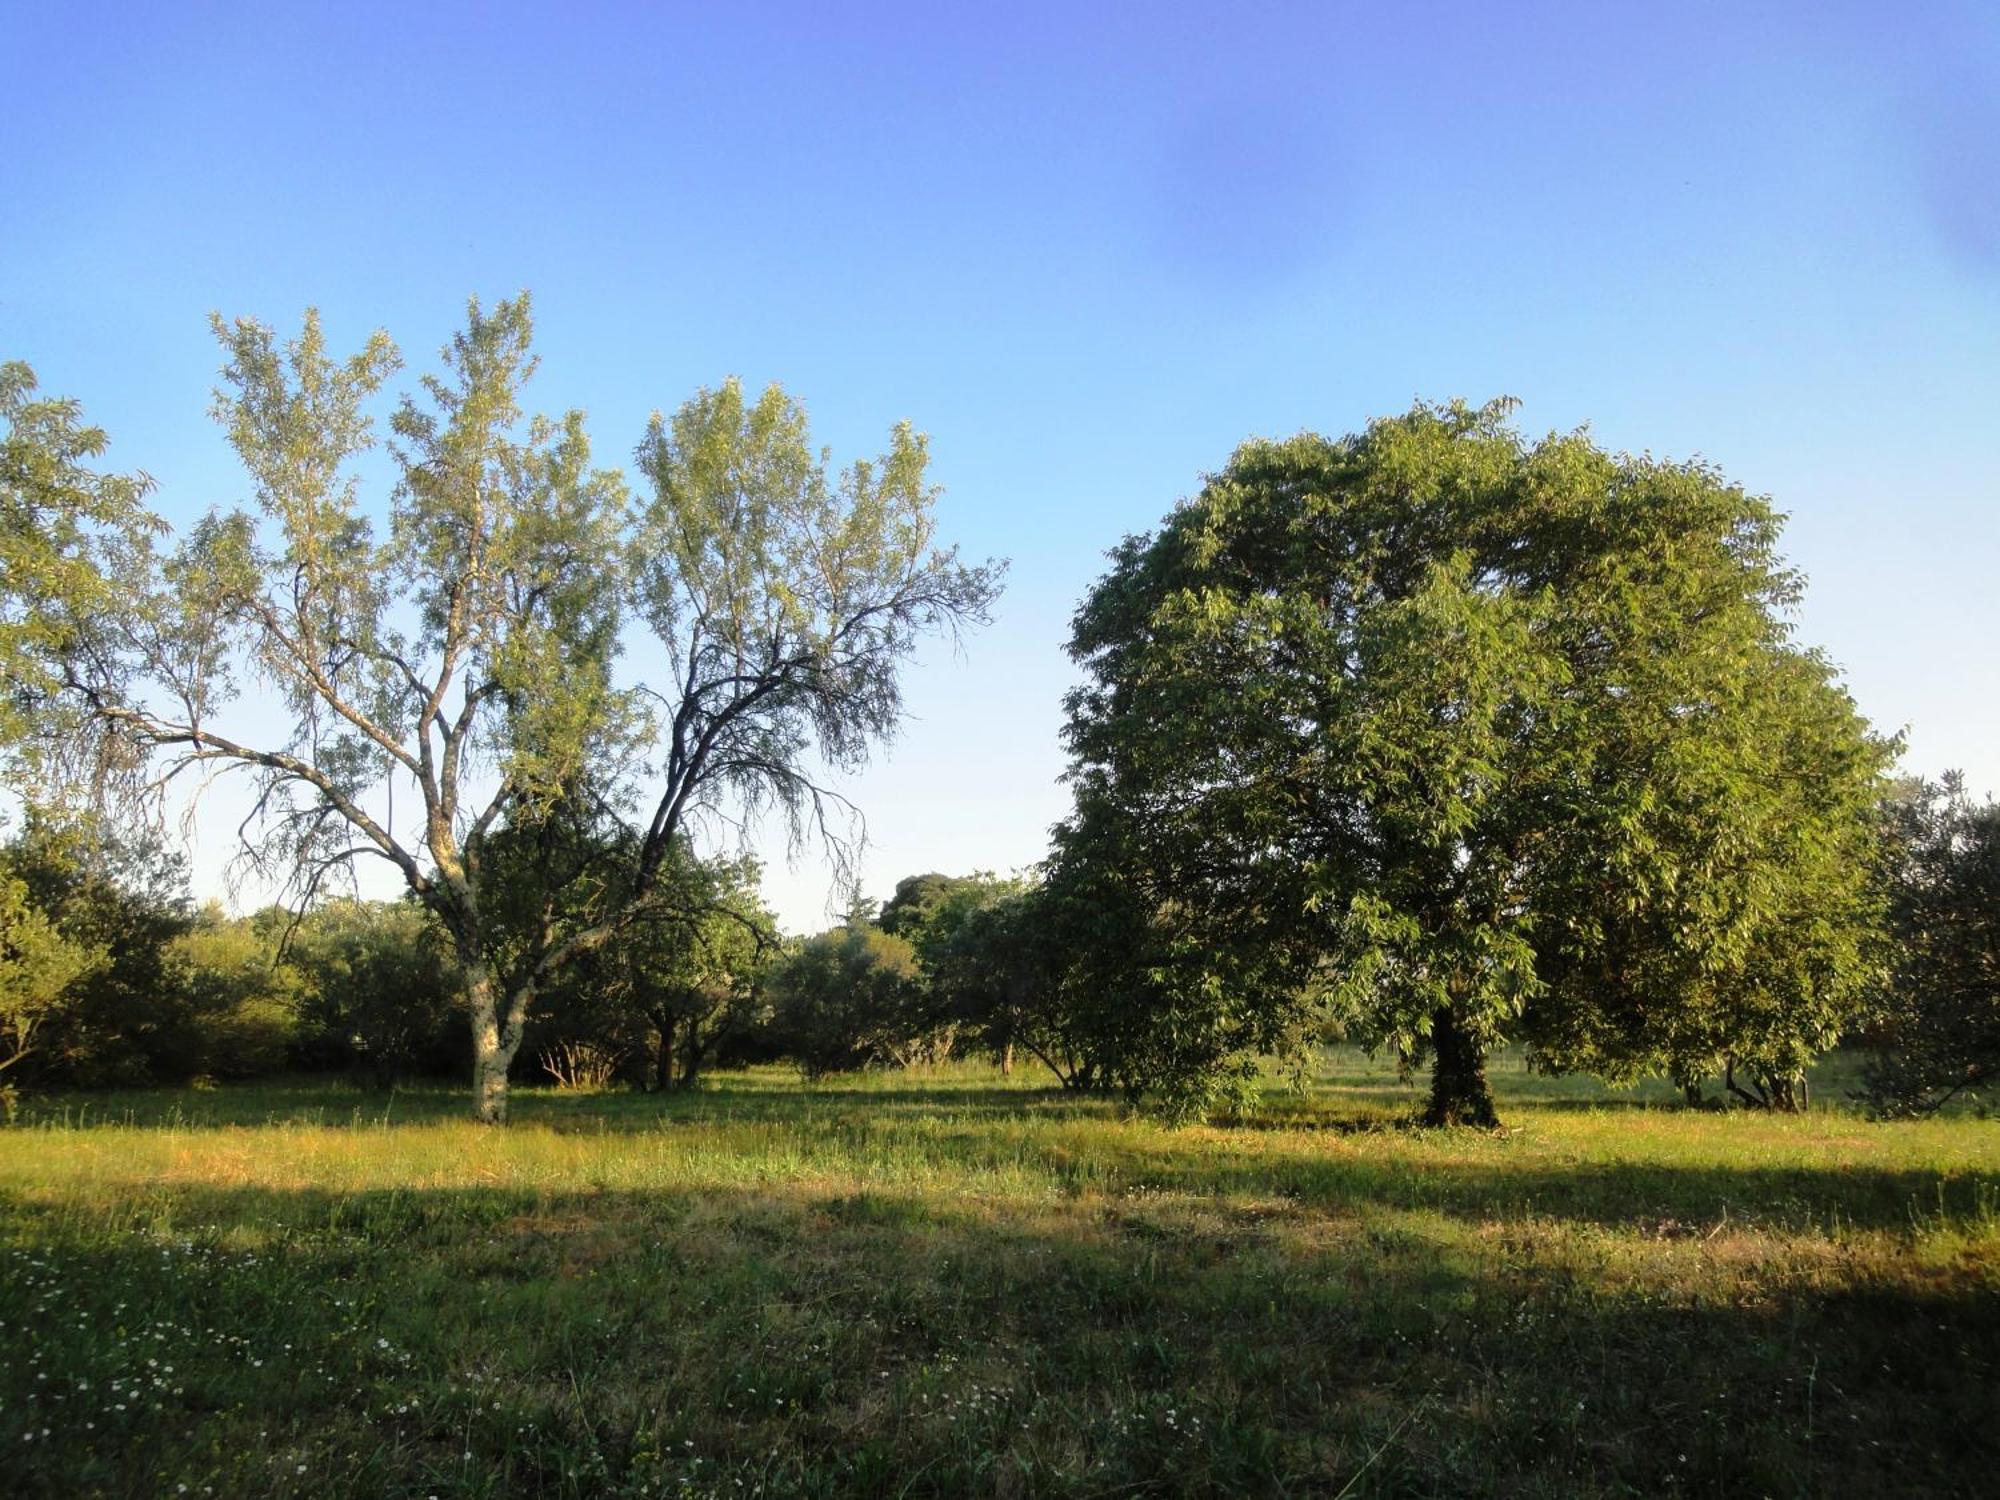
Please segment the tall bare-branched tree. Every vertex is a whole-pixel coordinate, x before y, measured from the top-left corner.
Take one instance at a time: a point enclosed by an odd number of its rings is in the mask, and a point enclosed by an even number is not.
[[[966,566],[937,542],[925,439],[900,424],[882,458],[833,473],[798,404],[775,386],[751,402],[733,380],[652,421],[638,449],[639,492],[594,462],[582,414],[527,416],[521,394],[535,367],[527,296],[471,311],[435,373],[394,411],[387,450],[394,487],[386,510],[365,500],[363,463],[377,436],[368,409],[401,361],[385,333],[345,360],[331,354],[314,313],[289,343],[255,320],[214,323],[228,360],[215,408],[253,483],[253,506],[211,515],[174,540],[133,524],[99,550],[114,588],[68,591],[79,607],[36,636],[73,717],[36,764],[55,781],[157,798],[180,777],[228,771],[255,783],[255,808],[242,827],[246,859],[308,896],[326,874],[368,857],[387,861],[451,934],[472,1020],[476,1117],[504,1119],[508,1074],[534,1001],[563,966],[687,897],[675,851],[772,810],[798,839],[817,829],[839,860],[856,825],[824,772],[855,767],[899,722],[898,668],[922,635],[982,621],[999,588],[996,565]],[[383,792],[413,788],[398,819]],[[68,608],[54,595],[34,602],[38,616]]]

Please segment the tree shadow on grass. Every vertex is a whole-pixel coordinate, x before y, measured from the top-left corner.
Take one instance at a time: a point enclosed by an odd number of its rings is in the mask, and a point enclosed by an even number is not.
[[[716,1119],[786,1121],[812,1109],[852,1109],[888,1118],[933,1115],[1041,1117],[1053,1112],[1097,1119],[1129,1112],[1117,1096],[1075,1094],[1056,1085],[1031,1066],[1011,1082],[974,1070],[954,1077],[954,1068],[848,1076],[808,1083],[784,1068],[712,1071],[693,1089],[651,1093],[630,1089],[569,1093],[526,1081],[513,1086],[513,1122],[563,1131],[635,1132]],[[110,1127],[184,1129],[286,1125],[357,1127],[455,1122],[470,1117],[469,1092],[458,1079],[421,1079],[379,1089],[342,1075],[277,1079],[215,1087],[62,1092],[25,1099],[23,1122],[73,1128]],[[1291,1093],[1275,1080],[1262,1105],[1236,1128],[1368,1131],[1411,1120],[1422,1107],[1424,1080],[1350,1047],[1325,1052],[1305,1095]],[[1497,1055],[1490,1071],[1504,1120],[1542,1112],[1681,1112],[1689,1107],[1657,1082],[1636,1092],[1611,1089],[1583,1078],[1537,1074],[1506,1053]],[[1831,1076],[1852,1063],[1832,1059],[1824,1065]]]
[[[641,1132],[706,1121],[789,1121],[810,1110],[844,1109],[895,1117],[942,1115],[1031,1115],[1052,1109],[1099,1115],[1116,1114],[1121,1106],[1104,1096],[1083,1097],[1055,1086],[971,1085],[917,1081],[867,1085],[807,1084],[760,1074],[716,1073],[691,1088],[655,1092],[619,1088],[593,1092],[515,1085],[509,1098],[511,1124],[590,1133]],[[338,1076],[198,1088],[67,1091],[24,1098],[20,1122],[28,1128],[193,1130],[294,1125],[330,1128],[367,1128],[465,1122],[470,1118],[469,1093],[457,1082],[420,1080],[377,1089]]]
[[[1678,1237],[1730,1227],[1833,1235],[1843,1230],[1971,1229],[1994,1223],[2000,1195],[2000,1174],[1947,1173],[1933,1170],[1845,1165],[1802,1167],[1704,1166],[1642,1162],[1543,1163],[1326,1159],[1301,1155],[1266,1161],[1266,1172],[1254,1175],[1228,1167],[1190,1173],[1163,1162],[1150,1178],[1198,1192],[1249,1191],[1276,1178],[1283,1196],[1304,1208],[1339,1212],[1367,1202],[1441,1214],[1479,1224],[1524,1220],[1580,1222],[1617,1229],[1646,1228]]]
[[[1836,1281],[1719,1269],[1677,1280],[1598,1274],[1585,1247],[1493,1244],[1365,1216],[1354,1234],[1301,1246],[1274,1225],[1154,1203],[1025,1202],[1008,1211],[943,1194],[789,1185],[625,1192],[410,1188],[347,1194],[191,1185],[136,1191],[115,1231],[42,1196],[0,1200],[0,1277],[14,1358],[0,1364],[0,1489],[20,1497],[214,1488],[218,1494],[595,1494],[690,1486],[770,1495],[1699,1494],[1978,1495],[2000,1460],[1991,1404],[2000,1370],[2000,1302],[1988,1284],[1850,1267]]]
[[[867,1161],[978,1193],[996,1172],[1013,1186],[1039,1178],[1064,1197],[1158,1191],[1193,1198],[1251,1197],[1283,1203],[1289,1212],[1325,1216],[1376,1206],[1440,1214],[1474,1224],[1528,1220],[1574,1222],[1681,1237],[1729,1226],[1827,1234],[1844,1230],[1989,1229],[2000,1216],[2000,1169],[1951,1171],[1841,1160],[1832,1146],[1812,1162],[1692,1164],[1648,1159],[1641,1143],[1631,1156],[1553,1157],[1504,1137],[1408,1130],[1391,1117],[1317,1112],[1307,1119],[1277,1117],[1244,1132],[1244,1150],[1230,1149],[1228,1132],[1102,1131],[1089,1128],[1123,1113],[1114,1102],[1001,1085],[772,1087],[769,1079],[725,1075],[701,1090],[672,1095],[522,1093],[507,1131],[594,1135],[653,1134],[743,1156],[746,1173],[769,1168],[761,1149],[729,1142],[729,1126],[771,1127],[772,1150],[805,1153],[836,1174]],[[321,1084],[114,1097],[68,1116],[70,1125],[197,1131],[347,1125],[361,1132],[465,1121],[463,1094],[444,1085],[380,1095]]]

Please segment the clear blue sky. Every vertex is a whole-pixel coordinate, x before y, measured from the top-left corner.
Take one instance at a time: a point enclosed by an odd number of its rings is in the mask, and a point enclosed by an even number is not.
[[[1910,770],[1963,766],[1979,789],[2000,787],[2000,456],[2000,5],[1974,4],[954,6],[38,5],[0,0],[0,357],[23,358],[113,432],[115,462],[153,472],[178,518],[245,493],[205,409],[218,358],[203,321],[210,308],[290,324],[312,302],[344,343],[385,325],[419,366],[449,334],[468,294],[536,293],[547,407],[584,406],[603,455],[626,456],[648,414],[729,373],[787,385],[840,456],[873,450],[898,417],[930,432],[948,529],[972,553],[1014,559],[998,621],[959,658],[934,650],[911,675],[912,723],[891,756],[854,788],[872,823],[871,891],[921,868],[1013,867],[1038,857],[1064,804],[1057,737],[1067,615],[1120,534],[1147,527],[1247,435],[1347,429],[1423,398],[1519,396],[1531,431],[1588,424],[1610,446],[1709,458],[1792,514],[1787,551],[1812,577],[1801,632],[1830,651],[1878,725],[1910,730]],[[789,926],[820,924],[827,878],[811,860],[769,882]]]

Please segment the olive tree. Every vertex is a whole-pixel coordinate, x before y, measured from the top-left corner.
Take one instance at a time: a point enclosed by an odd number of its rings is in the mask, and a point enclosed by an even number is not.
[[[1068,703],[1076,811],[1059,832],[1054,881],[1120,916],[1077,957],[1126,990],[1115,1068],[1127,1084],[1198,1096],[1257,1049],[1296,1049],[1330,1009],[1360,1033],[1432,1061],[1431,1121],[1493,1123],[1484,1056],[1509,1029],[1524,1026],[1545,1066],[1692,1076],[1739,1059],[1765,1079],[1786,1080],[1851,1017],[1869,982],[1871,808],[1892,747],[1871,735],[1822,658],[1792,643],[1787,618],[1800,584],[1776,555],[1776,513],[1705,466],[1608,455],[1581,433],[1525,443],[1500,404],[1419,408],[1348,438],[1249,442],[1153,535],[1128,539],[1077,613],[1072,653],[1087,675]]]
[[[289,343],[255,320],[214,323],[227,360],[215,409],[249,476],[253,504],[215,513],[166,541],[136,527],[106,567],[114,606],[89,615],[66,607],[43,655],[67,702],[96,732],[88,765],[66,755],[71,780],[154,797],[181,776],[240,775],[255,788],[245,855],[304,895],[358,858],[385,861],[448,933],[470,1016],[476,1117],[504,1119],[508,1074],[536,999],[564,967],[681,899],[670,872],[684,847],[774,808],[800,838],[816,827],[839,852],[852,826],[824,771],[856,766],[899,722],[898,668],[923,634],[979,621],[997,592],[997,568],[965,565],[938,543],[925,440],[901,424],[882,457],[833,472],[798,403],[774,386],[752,401],[733,380],[650,422],[637,451],[638,488],[595,462],[582,412],[530,417],[522,400],[535,365],[527,296],[471,308],[464,329],[389,421],[387,505],[367,498],[362,460],[378,437],[370,406],[401,361],[385,333],[336,358],[315,314]],[[488,869],[489,849],[586,822],[591,856],[543,860],[540,887],[522,901],[515,875]]]

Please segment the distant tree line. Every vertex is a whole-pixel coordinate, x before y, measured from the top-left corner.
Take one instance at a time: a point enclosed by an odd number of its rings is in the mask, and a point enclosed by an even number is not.
[[[514,1070],[522,1082],[667,1091],[695,1087],[709,1070],[788,1060],[806,1079],[972,1058],[1040,1071],[1066,1091],[1108,1092],[1186,1114],[1196,1108],[1162,1086],[1172,1075],[1146,1047],[1159,1017],[1122,1008],[1100,982],[1105,959],[1078,943],[1104,921],[1094,901],[1064,913],[1062,884],[1048,879],[929,873],[905,879],[879,908],[857,899],[841,924],[814,937],[783,939],[757,898],[754,865],[720,868],[731,906],[685,928],[656,927],[580,969],[541,1006]],[[239,918],[189,900],[178,862],[149,843],[123,844],[34,824],[0,849],[0,913],[6,962],[0,996],[0,1099],[13,1109],[20,1088],[133,1086],[250,1079],[292,1072],[345,1074],[375,1086],[461,1075],[470,1043],[461,983],[451,971],[450,944],[416,902],[326,898],[302,916],[275,905]],[[1878,1115],[1923,1115],[1957,1099],[1978,1106],[2000,1082],[2000,806],[1971,802],[1953,777],[1941,785],[1896,783],[1883,810],[1884,971],[1840,1034],[1869,1055],[1864,1102]],[[1349,1018],[1323,1009],[1298,1045],[1357,1039]],[[1781,1109],[1805,1102],[1760,1091],[1747,1075],[1734,1102]],[[1514,1034],[1532,1043],[1533,1017]]]
[[[191,901],[180,861],[150,841],[130,843],[36,820],[0,849],[5,988],[0,994],[0,1079],[43,1087],[129,1086],[243,1079],[293,1071],[346,1073],[377,1084],[461,1073],[471,1040],[448,938],[419,903],[326,896],[301,915],[275,905],[240,917]],[[879,911],[858,901],[844,924],[814,938],[783,940],[758,897],[755,863],[731,861],[701,872],[714,886],[697,918],[648,925],[578,967],[544,997],[515,1068],[526,1081],[629,1085],[658,1092],[694,1086],[708,1069],[790,1058],[808,1078],[873,1067],[909,1067],[985,1050],[1011,1070],[1017,1044],[1034,1036],[1003,990],[985,989],[980,925],[1026,890],[1018,880],[916,876]]]
[[[1802,582],[1777,551],[1782,517],[1708,466],[1607,453],[1583,433],[1524,440],[1507,404],[1420,406],[1346,437],[1250,442],[1151,533],[1126,538],[1075,614],[1066,732],[1074,806],[1030,876],[918,874],[817,937],[781,940],[748,864],[714,852],[765,808],[845,855],[844,802],[813,768],[855,766],[897,726],[900,666],[920,637],[982,621],[1000,578],[937,542],[924,439],[899,425],[883,455],[833,473],[789,396],[723,384],[650,423],[634,455],[638,485],[594,465],[581,414],[528,416],[532,327],[526,298],[480,308],[388,424],[393,490],[369,509],[353,462],[376,440],[368,406],[401,359],[385,335],[338,359],[311,314],[289,344],[256,322],[216,323],[226,362],[216,409],[248,473],[254,502],[171,534],[138,480],[94,469],[105,439],[17,364],[0,368],[1,745],[26,817],[0,863],[0,1078],[8,1086],[249,1076],[283,1067],[347,1068],[384,1079],[471,1064],[475,1115],[502,1120],[510,1078],[679,1089],[714,1067],[783,1056],[811,1077],[980,1054],[1191,1118],[1239,1107],[1271,1057],[1300,1062],[1331,1035],[1386,1049],[1430,1075],[1429,1122],[1494,1124],[1486,1057],[1515,1042],[1545,1071],[1673,1079],[1690,1101],[1800,1108],[1810,1060],[1845,1039],[1873,1042],[1872,1105],[1891,1114],[1982,1096],[2000,1065],[1994,807],[1890,776],[1898,745],[1872,732],[1823,656],[1792,638]],[[243,850],[254,871],[287,882],[292,907],[235,919],[190,905],[173,859],[139,836],[183,774],[244,776],[256,795]],[[365,857],[398,872],[402,901],[333,900],[336,877]],[[291,727],[228,726],[230,706],[254,679]],[[416,805],[399,824],[382,800],[399,784]]]

